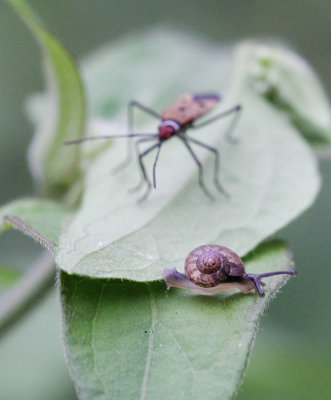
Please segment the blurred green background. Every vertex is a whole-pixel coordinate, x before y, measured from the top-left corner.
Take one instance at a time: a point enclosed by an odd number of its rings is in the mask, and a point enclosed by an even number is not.
[[[78,59],[97,47],[126,33],[157,25],[174,27],[205,36],[217,42],[233,42],[248,37],[279,38],[294,48],[312,64],[321,78],[329,94],[331,90],[331,46],[331,4],[330,0],[310,1],[291,0],[280,2],[269,0],[236,1],[204,0],[197,1],[153,0],[138,1],[126,0],[117,1],[95,0],[29,0],[50,29],[70,50]],[[329,294],[331,247],[330,236],[331,160],[321,160],[320,167],[323,178],[323,188],[314,206],[278,235],[287,238],[294,253],[299,274],[298,278],[289,282],[277,299],[273,301],[262,320],[246,378],[238,396],[240,400],[279,399],[331,399],[331,343],[330,339],[331,319]],[[0,7],[0,203],[4,204],[11,199],[32,194],[34,190],[27,167],[25,152],[32,135],[32,127],[23,111],[23,104],[28,95],[43,88],[39,50],[26,28],[3,0]],[[55,293],[50,293],[42,302],[38,308],[32,311],[9,332],[0,339],[0,376],[1,400],[27,399],[36,400],[74,400],[75,395],[65,364],[61,342],[60,317]],[[10,232],[0,237],[0,263],[21,270],[29,266],[38,250],[31,242],[15,232]]]

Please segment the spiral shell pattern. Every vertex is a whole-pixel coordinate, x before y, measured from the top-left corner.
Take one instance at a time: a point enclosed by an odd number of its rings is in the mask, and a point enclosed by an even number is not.
[[[203,245],[191,251],[185,261],[185,272],[188,278],[197,285],[203,287],[214,287],[228,280],[228,276],[241,276],[245,271],[243,262],[233,251],[223,246],[215,245]]]

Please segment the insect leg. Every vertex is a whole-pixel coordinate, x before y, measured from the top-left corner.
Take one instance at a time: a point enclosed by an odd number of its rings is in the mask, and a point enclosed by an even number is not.
[[[134,109],[135,107],[148,114],[160,120],[162,119],[160,115],[158,113],[135,100],[131,100],[128,105],[128,113],[127,111],[128,119],[128,123],[129,135],[130,133],[131,135],[134,130]],[[114,170],[114,172],[116,172],[127,166],[131,161],[132,159],[132,147],[130,138],[129,136],[129,140],[127,142],[127,154],[125,160],[117,166]]]
[[[129,193],[132,193],[137,191],[141,189],[145,182],[146,181],[144,175],[143,170],[140,165],[140,163],[139,163],[141,174],[141,178],[138,184],[134,187],[129,190]],[[155,139],[147,138],[137,140],[134,144],[137,157],[139,161],[140,154],[141,156],[139,145],[142,143],[144,143]]]
[[[143,163],[142,158],[157,147],[159,146],[159,143],[156,144],[152,146],[139,156],[139,161],[147,186],[147,188],[144,194],[141,198],[138,199],[138,203],[140,203],[146,199],[149,194],[151,190],[151,184],[146,173],[146,171]]]
[[[156,143],[147,149],[142,153],[140,153],[138,158],[139,164],[142,174],[143,180],[142,182],[145,182],[147,186],[146,190],[144,194],[141,198],[138,199],[138,203],[140,203],[145,200],[150,192],[152,186],[150,181],[146,172],[146,169],[143,162],[143,158],[153,150],[158,147],[159,147],[159,143]],[[132,190],[134,191],[140,188],[141,187],[141,181],[138,186]]]
[[[234,114],[234,115],[230,123],[230,124],[225,133],[225,137],[228,141],[233,142],[235,142],[235,139],[234,139],[232,134],[238,122],[240,115],[241,115],[242,107],[241,105],[236,105],[238,106],[233,107],[226,111],[222,112],[211,118],[199,124],[193,125],[192,124],[191,128],[196,129],[198,129],[229,115]]]
[[[149,107],[147,107],[139,102],[134,100],[133,100],[129,103],[128,107],[129,129],[133,128],[134,121],[133,117],[133,113],[134,107],[136,107],[154,117],[160,120],[162,119],[160,115]]]
[[[161,140],[158,144],[158,148],[157,152],[153,166],[153,186],[155,190],[156,188],[156,167],[157,163],[161,148],[163,142]]]
[[[136,101],[130,101],[128,108],[128,121],[129,133],[122,135],[109,135],[91,136],[83,137],[71,140],[65,141],[64,143],[65,145],[78,144],[87,141],[91,141],[101,139],[127,138],[142,137],[149,137],[147,136],[157,137],[157,134],[147,133],[132,133],[133,127],[133,107],[137,107],[149,114],[161,120],[161,116],[153,110],[143,105]]]
[[[214,167],[214,183],[217,189],[222,193],[227,196],[228,196],[228,194],[224,189],[220,183],[219,180],[220,159],[220,155],[219,151],[215,148],[197,140],[189,137],[186,137],[187,140],[200,146],[210,151],[214,154],[215,158]]]
[[[161,147],[163,142],[160,141],[158,144],[158,148],[157,152],[153,166],[153,186],[156,190],[156,167],[160,152]],[[139,190],[144,182],[145,180],[143,175],[142,178],[138,185],[129,191],[131,192]],[[144,142],[147,140],[141,140],[137,142],[136,143],[136,147],[138,147],[138,144],[142,142]],[[139,155],[139,151],[137,151],[138,153]]]
[[[205,185],[203,179],[203,167],[200,161],[189,144],[185,136],[177,136],[181,139],[193,158],[199,169],[199,185],[207,197],[211,200],[213,200],[213,196],[210,194]]]

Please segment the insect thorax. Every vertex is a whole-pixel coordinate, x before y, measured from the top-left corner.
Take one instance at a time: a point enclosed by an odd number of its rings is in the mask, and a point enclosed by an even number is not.
[[[159,139],[163,140],[168,139],[175,134],[181,129],[181,125],[176,121],[169,119],[163,121],[162,122],[159,127]]]

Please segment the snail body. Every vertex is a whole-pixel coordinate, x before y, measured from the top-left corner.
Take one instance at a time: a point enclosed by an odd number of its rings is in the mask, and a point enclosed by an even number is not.
[[[265,286],[260,278],[282,274],[286,274],[296,276],[296,270],[281,271],[277,271],[260,274],[246,274],[244,263],[238,255],[227,247],[212,244],[200,246],[190,252],[185,261],[185,275],[180,273],[175,269],[164,269],[163,272],[164,279],[168,287],[178,287],[193,290],[202,294],[210,295],[225,290],[235,288],[240,290],[244,293],[248,293],[254,290],[258,293],[260,297],[264,297],[264,293],[260,286]]]

